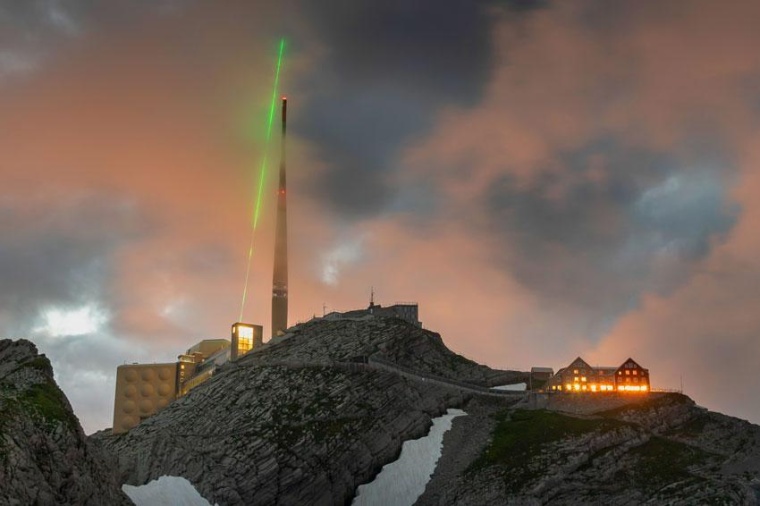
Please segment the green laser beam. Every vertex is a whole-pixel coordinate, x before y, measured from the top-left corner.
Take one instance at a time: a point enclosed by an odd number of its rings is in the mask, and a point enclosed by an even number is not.
[[[243,317],[249,281],[252,256],[254,249],[254,239],[259,219],[261,207],[264,184],[266,180],[266,175],[268,163],[269,141],[270,143],[273,122],[275,114],[277,94],[279,83],[279,79],[285,44],[285,39],[281,38],[279,46],[278,55],[275,73],[275,77],[268,117],[264,151],[262,162],[259,173],[258,190],[256,196],[256,200],[251,230],[251,238],[248,252],[247,261],[246,274],[242,298],[240,313],[238,321],[243,321]]]
[[[260,213],[262,199],[262,195],[266,172],[268,159],[268,152],[269,142],[271,138],[272,128],[275,113],[276,103],[280,72],[285,43],[284,37],[280,42],[274,84],[268,118],[266,136],[266,147],[260,173],[258,191],[254,215],[253,224],[254,231],[256,229]]]

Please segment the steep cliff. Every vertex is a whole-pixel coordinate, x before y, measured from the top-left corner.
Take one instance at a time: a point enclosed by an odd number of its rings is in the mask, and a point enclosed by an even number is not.
[[[699,408],[688,397],[678,394],[653,394],[639,402],[631,402],[631,397],[616,400],[626,405],[595,412],[593,404],[578,396],[564,397],[558,405],[574,408],[575,414],[543,409],[492,410],[468,420],[467,433],[476,433],[474,427],[489,427],[491,437],[481,438],[479,451],[470,452],[471,458],[457,465],[444,459],[418,505],[543,504],[660,504],[679,505],[702,504],[760,504],[760,426]],[[463,429],[455,419],[454,429],[448,436],[450,449]]]
[[[46,357],[38,354],[35,346],[29,341],[0,340],[0,504],[17,505],[53,505],[74,504],[79,505],[132,504],[121,491],[114,473],[96,448],[88,442],[66,398],[54,381],[51,365]]]
[[[414,368],[451,379],[459,375],[484,382],[500,373],[458,357],[444,347],[439,336],[397,319],[374,318],[358,321],[348,320],[336,321],[318,320],[292,329],[291,333],[221,369],[214,377],[124,435],[99,434],[95,436],[117,457],[124,482],[139,485],[163,475],[179,475],[191,481],[205,498],[223,505],[264,504],[343,504],[352,498],[357,486],[370,480],[383,465],[397,458],[403,441],[423,436],[431,425],[431,418],[442,414],[447,408],[460,406],[473,394],[433,381],[378,368],[366,357],[379,354],[386,363],[396,359],[408,370]],[[516,401],[515,397],[496,399],[503,408]]]

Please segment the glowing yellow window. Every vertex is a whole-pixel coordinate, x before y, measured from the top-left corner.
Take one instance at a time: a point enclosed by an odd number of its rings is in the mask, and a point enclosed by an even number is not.
[[[574,389],[577,391],[581,390],[580,389],[580,384],[576,383],[575,385],[574,383]]]
[[[582,382],[586,382],[587,381],[587,377],[585,376],[584,375],[581,379]]]

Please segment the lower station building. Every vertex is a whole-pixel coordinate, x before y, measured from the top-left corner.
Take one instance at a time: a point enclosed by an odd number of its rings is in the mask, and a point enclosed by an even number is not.
[[[579,356],[569,366],[559,369],[556,374],[549,378],[544,388],[546,392],[562,392],[566,393],[583,392],[649,392],[651,388],[649,370],[642,367],[630,357],[621,365],[617,367],[592,367]]]
[[[234,360],[261,345],[263,332],[260,325],[237,323],[232,326],[231,341],[226,339],[209,339],[200,341],[178,357],[177,362],[163,363],[122,365],[117,368],[114,409],[113,434],[126,432],[176,399],[187,394],[191,390],[211,377],[218,367],[230,360]]]

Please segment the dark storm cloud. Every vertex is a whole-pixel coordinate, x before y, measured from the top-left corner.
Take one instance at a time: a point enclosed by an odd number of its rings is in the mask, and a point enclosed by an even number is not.
[[[548,302],[580,308],[591,321],[603,322],[592,326],[599,333],[619,315],[635,306],[640,296],[649,291],[668,292],[684,280],[694,262],[707,256],[710,239],[727,231],[733,226],[737,212],[727,201],[724,177],[727,166],[717,166],[707,169],[685,166],[683,161],[670,155],[626,147],[606,138],[577,151],[560,154],[561,167],[540,172],[527,187],[518,187],[508,176],[489,190],[487,205],[493,231],[503,238],[509,269],[518,280]]]
[[[408,2],[396,0],[388,2],[357,2],[347,3],[339,9],[326,9],[321,5],[310,4],[311,17],[319,33],[330,48],[330,59],[326,66],[342,79],[343,84],[377,86],[389,85],[398,86],[401,80],[406,87],[455,100],[476,99],[488,75],[490,64],[490,20],[484,2],[445,1],[441,2]]]
[[[139,222],[132,206],[125,202],[115,202],[106,196],[68,197],[57,203],[53,197],[27,195],[23,197],[0,199],[0,275],[3,284],[0,293],[0,335],[6,336],[26,334],[41,322],[37,321],[40,311],[50,307],[75,307],[100,298],[103,294],[104,285],[111,275],[111,255],[118,246],[145,232],[146,224]],[[41,209],[55,208],[55,213],[35,211],[37,206]]]
[[[338,7],[311,3],[306,4],[309,19],[322,43],[328,46],[326,61],[310,79],[297,87],[312,96],[302,115],[302,123],[293,125],[298,133],[315,142],[329,170],[314,187],[320,198],[330,204],[337,213],[355,216],[375,213],[387,204],[392,195],[387,179],[399,150],[429,129],[435,120],[435,112],[442,106],[475,104],[480,98],[492,67],[491,29],[494,18],[489,10],[496,3],[483,1],[393,2],[351,2]],[[515,13],[539,3],[504,2],[515,7]]]

